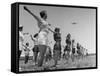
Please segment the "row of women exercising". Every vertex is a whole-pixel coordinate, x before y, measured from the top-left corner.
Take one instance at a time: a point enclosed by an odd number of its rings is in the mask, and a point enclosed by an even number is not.
[[[49,32],[52,32],[53,34],[54,39],[55,43],[53,49],[53,58],[55,62],[54,66],[56,66],[58,61],[61,57],[62,52],[61,51],[61,37],[60,28],[56,27],[53,31],[51,28],[52,26],[51,24],[47,22],[47,12],[46,10],[42,10],[40,13],[40,17],[36,15],[32,12],[25,6],[24,7],[25,12],[27,12],[32,16],[34,17],[37,22],[37,26],[39,29],[39,30],[34,36],[34,37],[31,35],[29,35],[34,43],[34,46],[32,50],[33,50],[34,56],[34,60],[36,65],[40,67],[43,65],[44,58],[48,48],[49,50],[49,52],[46,58],[48,58],[52,57],[51,53],[50,48],[48,45],[48,36]],[[25,49],[24,48],[25,54],[25,63],[27,63],[29,58],[29,53],[30,49],[29,47],[29,43],[23,44],[24,39],[23,26],[20,26],[19,29],[19,50],[18,55],[19,59],[22,52],[22,49],[20,48],[24,47]],[[73,55],[75,52],[75,48],[74,44],[75,40],[72,40],[71,42],[71,36],[69,33],[66,38],[66,47],[65,47],[63,56],[65,56],[67,51],[68,55],[71,51],[71,44],[72,46],[72,51]],[[77,49],[80,49],[80,47],[78,43],[77,45]],[[38,54],[39,52],[39,57],[37,62],[37,60]],[[78,50],[77,53],[80,53]]]

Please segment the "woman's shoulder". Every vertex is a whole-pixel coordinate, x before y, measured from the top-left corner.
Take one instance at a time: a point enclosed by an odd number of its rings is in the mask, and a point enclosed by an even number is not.
[[[40,23],[41,22],[44,24],[49,24],[48,21],[45,20],[41,18],[41,19]]]
[[[24,36],[22,32],[19,32],[19,36]]]

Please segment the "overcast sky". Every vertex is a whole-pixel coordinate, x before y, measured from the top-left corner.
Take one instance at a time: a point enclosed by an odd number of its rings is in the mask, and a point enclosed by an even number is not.
[[[52,25],[52,29],[53,31],[55,27],[60,27],[61,31],[62,41],[62,45],[65,45],[65,39],[67,34],[70,33],[72,37],[72,39],[75,39],[76,43],[78,42],[83,46],[88,49],[89,53],[94,53],[96,52],[95,48],[95,44],[96,38],[95,38],[96,16],[96,10],[94,9],[79,8],[73,7],[75,8],[69,7],[58,7],[48,6],[44,6],[28,5],[24,5],[27,6],[31,11],[32,12],[38,16],[40,16],[39,13],[42,10],[46,10],[47,12],[48,17],[47,21]],[[28,12],[23,9],[23,5],[20,5],[19,18],[20,24],[24,26],[24,30],[22,31],[27,32],[28,32],[33,35],[38,32],[37,22]],[[33,46],[33,43],[31,39],[27,36],[25,36],[25,42],[29,42],[30,44],[30,48],[34,47]],[[49,34],[50,38],[49,36],[50,39],[49,40],[53,42],[53,34],[51,33]],[[74,22],[77,24],[72,24]],[[52,45],[55,43],[50,44]]]

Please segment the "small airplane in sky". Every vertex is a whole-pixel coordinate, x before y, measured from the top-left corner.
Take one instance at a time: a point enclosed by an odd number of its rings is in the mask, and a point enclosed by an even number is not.
[[[72,24],[77,24],[77,22],[72,22]]]

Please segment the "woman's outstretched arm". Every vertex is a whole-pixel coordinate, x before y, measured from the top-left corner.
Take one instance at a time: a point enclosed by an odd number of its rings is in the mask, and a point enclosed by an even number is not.
[[[54,31],[49,28],[47,29],[53,33],[56,33]]]
[[[30,36],[33,41],[35,41],[32,36],[31,34]]]
[[[24,5],[24,10],[25,10],[29,13],[39,22],[41,21],[41,19],[33,13],[25,6]]]

